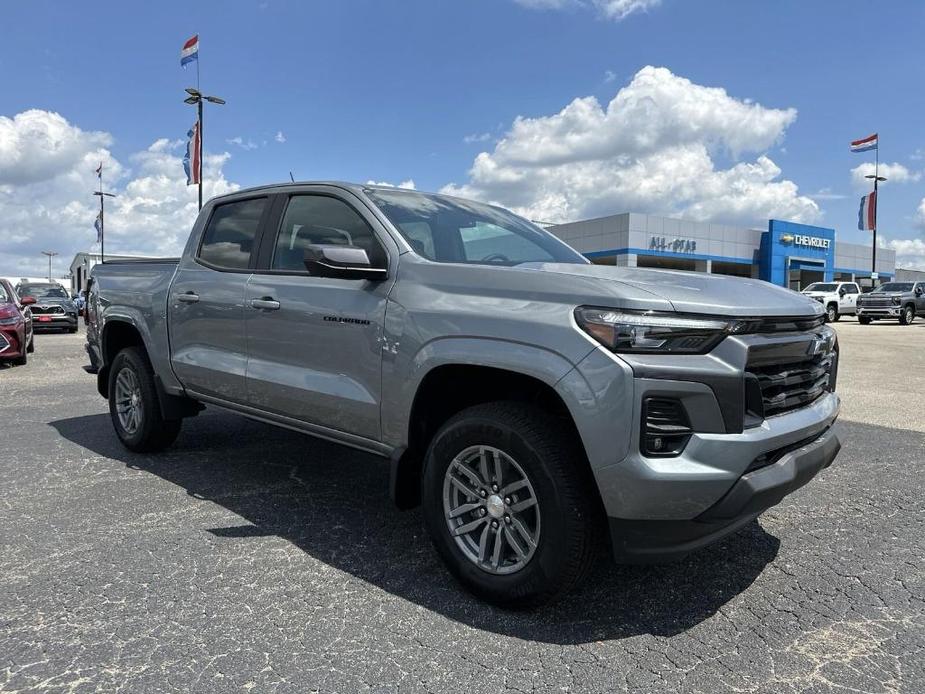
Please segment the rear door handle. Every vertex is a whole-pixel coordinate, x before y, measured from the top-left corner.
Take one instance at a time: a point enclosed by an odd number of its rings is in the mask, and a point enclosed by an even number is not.
[[[270,297],[265,297],[257,299],[252,299],[249,304],[254,308],[260,310],[278,310],[280,307],[280,303]]]
[[[177,295],[177,300],[181,302],[188,303],[195,303],[199,301],[200,297],[191,291]]]

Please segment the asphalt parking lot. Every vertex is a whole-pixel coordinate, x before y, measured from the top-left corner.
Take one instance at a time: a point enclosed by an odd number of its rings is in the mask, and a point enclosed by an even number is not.
[[[174,448],[160,455],[133,455],[118,445],[92,377],[84,373],[83,335],[39,335],[28,367],[0,369],[0,691],[252,691],[257,692],[356,691],[845,692],[924,692],[925,676],[925,323],[860,325],[847,319],[836,325],[842,344],[842,453],[830,469],[739,533],[677,564],[657,567],[616,567],[603,561],[583,591],[551,607],[531,613],[510,613],[486,606],[461,591],[441,566],[421,527],[419,513],[395,511],[388,498],[388,467],[372,457],[213,410],[187,422]]]

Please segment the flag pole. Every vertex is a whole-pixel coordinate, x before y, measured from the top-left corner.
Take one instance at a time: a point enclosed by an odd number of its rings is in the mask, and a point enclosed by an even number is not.
[[[871,283],[872,288],[874,287],[876,271],[877,230],[877,226],[878,222],[877,217],[879,201],[877,195],[879,175],[879,133],[878,135],[875,159],[874,192],[874,199],[875,203],[874,218],[872,245],[872,260]]]

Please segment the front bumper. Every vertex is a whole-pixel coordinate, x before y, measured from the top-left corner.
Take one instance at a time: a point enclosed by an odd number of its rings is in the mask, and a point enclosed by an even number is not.
[[[78,324],[78,319],[76,315],[60,314],[33,314],[33,327],[34,331],[49,330],[55,330],[76,328]]]
[[[574,387],[579,376],[587,385],[589,393],[580,399],[589,418],[575,417],[610,524],[615,555],[619,561],[644,562],[671,560],[716,540],[742,526],[798,488],[831,463],[840,447],[832,428],[840,411],[840,399],[832,389],[838,369],[836,350],[828,388],[808,404],[767,416],[752,417],[747,396],[748,375],[779,359],[784,363],[805,354],[815,355],[814,334],[835,335],[830,327],[804,333],[731,336],[707,356],[617,356],[595,349],[559,386],[560,393]],[[688,416],[692,431],[681,453],[658,458],[641,453],[643,404],[648,397],[676,400]]]
[[[24,330],[22,326],[10,327],[6,326],[0,330],[0,360],[5,361],[22,357],[26,350],[25,335]]]
[[[736,531],[807,483],[821,471],[830,465],[839,452],[841,445],[834,431],[829,428],[815,439],[780,455],[776,462],[742,475],[718,501],[691,520],[632,520],[609,517],[610,528],[616,561],[623,563],[656,563],[677,560]]]
[[[857,310],[857,316],[899,318],[902,309],[900,305],[887,307],[866,307],[858,305]]]

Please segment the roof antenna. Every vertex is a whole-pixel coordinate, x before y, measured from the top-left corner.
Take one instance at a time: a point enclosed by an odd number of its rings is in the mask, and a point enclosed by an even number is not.
[[[292,172],[292,171],[289,172],[291,181],[292,182],[294,183],[294,178]]]

